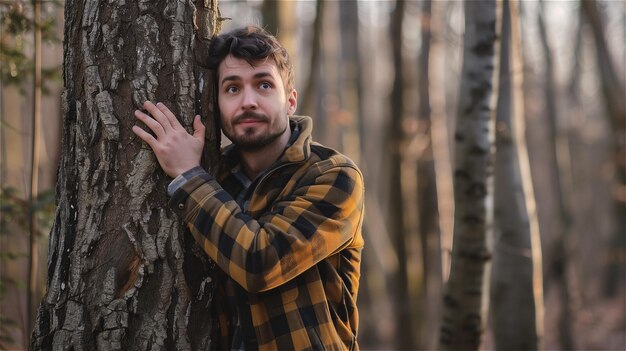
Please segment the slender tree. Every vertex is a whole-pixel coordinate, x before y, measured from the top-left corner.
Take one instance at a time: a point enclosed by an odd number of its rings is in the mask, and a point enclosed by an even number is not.
[[[572,333],[572,319],[570,283],[567,272],[572,262],[572,247],[576,241],[572,239],[571,233],[572,220],[567,195],[572,192],[567,185],[568,181],[567,156],[570,152],[565,152],[568,143],[558,123],[559,114],[557,106],[557,92],[554,68],[554,59],[548,37],[548,31],[543,14],[545,2],[541,1],[538,16],[538,26],[545,64],[544,80],[543,84],[545,95],[549,150],[549,154],[554,167],[552,180],[554,184],[554,189],[558,203],[559,217],[559,231],[555,236],[554,242],[550,246],[550,261],[547,265],[545,277],[550,281],[554,280],[557,284],[558,293],[561,306],[558,324],[558,336],[561,347],[565,350],[575,349],[574,340]]]
[[[31,145],[30,186],[29,197],[30,209],[28,214],[29,226],[29,260],[28,269],[27,324],[28,331],[33,329],[33,320],[36,310],[36,301],[42,296],[38,294],[38,275],[39,257],[38,242],[37,238],[39,231],[37,223],[37,217],[33,209],[37,198],[39,194],[39,163],[40,157],[41,123],[42,83],[42,52],[41,3],[39,1],[33,1],[33,21],[34,25],[33,32],[34,41],[33,54],[34,58],[33,73],[33,115],[31,133],[32,142]]]
[[[591,28],[594,39],[596,58],[606,111],[612,133],[611,137],[614,156],[614,188],[613,192],[614,224],[612,237],[608,247],[608,257],[604,260],[607,262],[605,275],[604,292],[606,296],[615,296],[625,281],[626,271],[625,265],[626,259],[626,221],[624,217],[626,210],[626,102],[625,97],[626,93],[623,76],[619,74],[615,67],[612,56],[609,50],[603,25],[603,17],[596,0],[581,0],[581,9]]]
[[[437,199],[439,220],[438,225],[440,232],[440,258],[441,276],[436,278],[442,282],[448,281],[452,243],[454,203],[453,198],[453,187],[449,135],[447,108],[448,103],[446,93],[445,81],[446,73],[449,72],[447,61],[440,58],[447,57],[447,34],[449,30],[446,19],[449,3],[431,2],[431,16],[428,22],[432,32],[429,57],[429,96],[431,108],[431,138],[437,184]],[[437,304],[440,310],[436,320],[441,320],[441,305]],[[436,343],[437,333],[433,333]]]
[[[514,4],[508,0],[504,0],[503,7],[498,100],[496,122],[496,148],[494,186],[494,254],[490,297],[493,335],[495,347],[499,350],[537,350],[539,345],[539,321],[542,317],[542,301],[536,301],[536,290],[541,290],[541,273],[535,280],[535,266],[541,267],[541,262],[535,262],[533,252],[540,249],[537,244],[539,236],[532,185],[529,173],[522,171],[529,169],[525,144],[523,111],[522,85],[518,82],[522,76],[520,55],[515,55],[520,50],[512,50],[516,38],[512,38],[512,18],[517,15]],[[512,61],[518,65],[511,65]]]
[[[310,69],[308,73],[308,77],[302,95],[300,109],[304,114],[312,115],[314,111],[315,101],[315,89],[319,81],[319,67],[321,59],[321,47],[324,12],[325,6],[323,0],[316,0],[316,16],[312,27],[311,52],[311,56],[309,64]],[[318,130],[322,130],[325,128],[319,128],[321,123],[316,123]]]
[[[420,19],[421,41],[417,72],[418,106],[418,137],[423,140],[422,145],[417,161],[417,219],[422,251],[422,260],[424,283],[421,292],[421,313],[416,324],[420,325],[420,349],[431,349],[436,347],[436,330],[438,326],[430,321],[439,319],[441,305],[432,303],[442,292],[442,282],[441,249],[436,176],[434,159],[429,77],[430,67],[429,63],[432,32],[431,28],[432,6],[432,0],[426,0],[422,3]]]
[[[465,1],[465,30],[463,63],[455,139],[456,144],[454,174],[455,218],[451,270],[444,297],[444,307],[440,338],[440,349],[451,350],[477,350],[480,345],[488,308],[487,292],[489,272],[488,262],[491,257],[491,242],[492,210],[489,205],[493,197],[492,172],[494,145],[495,103],[497,95],[497,63],[499,44],[500,3],[494,0]]]
[[[362,157],[364,150],[365,135],[363,110],[364,112],[364,101],[363,97],[364,93],[362,71],[363,73],[363,62],[359,40],[360,33],[358,11],[358,0],[346,0],[339,2],[339,12],[341,28],[341,54],[342,68],[339,74],[339,78],[341,89],[341,104],[346,110],[350,111],[351,116],[350,121],[352,128],[347,131],[347,134],[353,136],[350,141],[358,140],[357,145],[349,145],[352,143],[344,142],[344,150],[358,163],[365,161]],[[350,149],[356,147],[356,150]]]
[[[280,10],[281,2],[274,0],[264,0],[261,8],[264,27],[267,31],[276,35],[279,33],[280,27]]]
[[[265,29],[277,36],[282,46],[286,48],[287,52],[292,53],[296,53],[296,27],[295,29],[296,19],[294,15],[296,1],[264,0],[261,8],[264,26]],[[297,64],[294,61],[296,57],[290,57],[293,64]]]
[[[405,137],[403,125],[405,104],[404,97],[405,91],[404,87],[403,38],[402,31],[406,4],[406,0],[396,0],[395,7],[391,16],[390,29],[390,34],[394,72],[390,104],[391,108],[390,115],[391,119],[387,136],[387,143],[390,166],[389,182],[390,186],[389,195],[390,202],[389,211],[389,228],[398,262],[398,267],[393,279],[392,292],[395,318],[396,342],[397,349],[414,349],[413,342],[415,334],[411,325],[411,301],[409,297],[407,257],[405,215],[405,205],[402,181],[402,147]]]
[[[159,167],[151,150],[133,135],[130,128],[137,123],[132,112],[146,100],[162,101],[175,111],[185,126],[190,127],[194,116],[198,111],[206,118],[210,93],[207,72],[196,65],[195,51],[206,51],[206,41],[217,29],[217,0],[199,0],[195,3],[175,1],[154,3],[140,2],[113,3],[94,0],[67,0],[65,5],[64,86],[62,101],[64,117],[62,154],[58,173],[56,218],[50,235],[48,267],[48,290],[40,306],[30,344],[31,350],[146,350],[150,349],[205,350],[210,348],[213,338],[208,334],[213,321],[211,307],[213,290],[210,265],[191,237],[184,238],[182,226],[167,206],[166,187],[169,181]],[[205,158],[214,163],[217,155],[217,130],[212,118],[207,118],[208,129],[216,131],[208,136]]]

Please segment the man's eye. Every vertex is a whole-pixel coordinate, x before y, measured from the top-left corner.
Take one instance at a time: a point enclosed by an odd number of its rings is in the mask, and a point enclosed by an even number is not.
[[[260,89],[264,90],[271,89],[271,84],[267,82],[262,82],[259,86]]]
[[[229,86],[228,88],[227,86],[226,92],[229,93],[234,93],[238,92],[238,88],[234,86]]]

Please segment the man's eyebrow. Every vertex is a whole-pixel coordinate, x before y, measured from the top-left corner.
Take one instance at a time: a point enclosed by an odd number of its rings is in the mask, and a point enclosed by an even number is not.
[[[236,75],[225,76],[221,81],[221,84],[223,84],[227,81],[232,81],[241,80],[241,77],[240,77]]]
[[[223,84],[228,81],[236,81],[241,80],[241,77],[237,75],[231,75],[225,77],[221,80],[220,84],[224,85]],[[253,78],[256,79],[264,78],[268,77],[272,77],[271,73],[267,71],[262,71],[255,74],[254,74]]]
[[[264,78],[270,76],[270,77],[272,76],[270,72],[264,71],[256,73],[253,77],[255,79]]]

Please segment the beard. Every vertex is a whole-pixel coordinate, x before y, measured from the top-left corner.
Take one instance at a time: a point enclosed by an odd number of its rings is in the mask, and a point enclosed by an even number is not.
[[[253,127],[244,128],[244,133],[240,135],[236,135],[234,132],[234,126],[244,119],[252,119],[269,124],[271,120],[267,115],[255,113],[251,111],[247,111],[235,117],[232,122],[231,127],[227,129],[223,129],[224,134],[242,151],[253,151],[258,150],[270,144],[276,140],[285,132],[289,125],[288,122],[282,130],[272,132],[271,130],[266,134],[255,135],[256,129]]]

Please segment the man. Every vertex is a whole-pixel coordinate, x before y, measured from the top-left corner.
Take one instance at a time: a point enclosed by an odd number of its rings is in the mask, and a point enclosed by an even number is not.
[[[297,106],[291,65],[287,53],[275,38],[260,28],[246,27],[217,37],[212,44],[209,64],[215,75],[222,131],[233,143],[224,150],[224,162],[216,180],[199,166],[205,132],[199,116],[195,116],[193,136],[187,133],[166,105],[147,102],[143,105],[151,116],[137,110],[134,115],[152,130],[154,136],[135,125],[132,130],[153,149],[164,171],[175,179],[169,184],[170,205],[180,216],[197,242],[225,274],[218,287],[225,292],[228,303],[221,307],[220,330],[226,341],[224,346],[237,350],[332,350],[357,349],[358,314],[356,306],[363,241],[361,233],[363,210],[363,182],[361,173],[351,160],[335,151],[311,141],[312,121],[309,117],[292,116]]]

